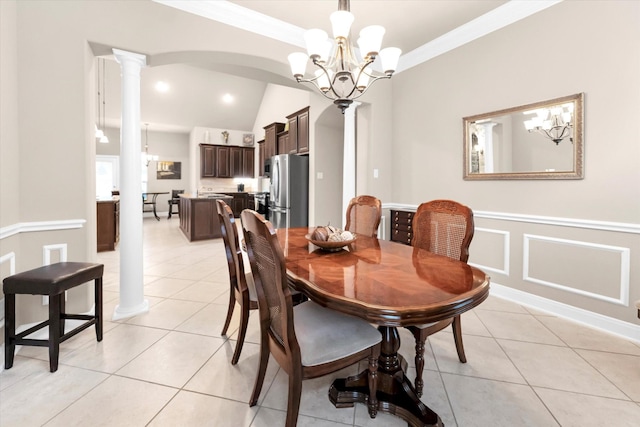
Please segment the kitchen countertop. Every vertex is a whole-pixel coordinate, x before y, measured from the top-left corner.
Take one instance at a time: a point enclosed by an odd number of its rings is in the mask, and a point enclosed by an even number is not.
[[[184,193],[179,195],[180,197],[190,199],[231,199],[234,197],[226,194],[214,193],[206,195],[194,195],[190,193]]]

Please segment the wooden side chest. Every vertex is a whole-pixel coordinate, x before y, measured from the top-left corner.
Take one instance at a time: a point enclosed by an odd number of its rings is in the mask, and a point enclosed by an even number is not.
[[[391,241],[393,241],[410,245],[413,236],[412,223],[415,212],[398,210],[391,210]]]

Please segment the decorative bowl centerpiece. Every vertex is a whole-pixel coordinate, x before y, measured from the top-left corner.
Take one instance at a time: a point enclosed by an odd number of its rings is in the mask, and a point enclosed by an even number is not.
[[[325,251],[332,252],[336,252],[341,250],[346,246],[352,243],[356,240],[356,235],[348,231],[344,231],[340,229],[327,225],[329,226],[324,226],[316,227],[313,232],[308,234],[305,236],[308,241]]]

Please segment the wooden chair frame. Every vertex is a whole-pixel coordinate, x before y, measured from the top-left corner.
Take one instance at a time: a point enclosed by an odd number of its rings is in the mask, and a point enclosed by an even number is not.
[[[418,208],[412,222],[414,236],[412,240],[412,246],[422,248],[438,254],[448,256],[467,263],[469,255],[469,247],[474,234],[474,222],[472,209],[457,202],[449,200],[434,200],[421,204]],[[467,363],[462,337],[461,322],[460,315],[428,325],[408,326],[407,329],[411,331],[415,338],[416,350],[415,362],[417,371],[415,385],[418,396],[422,395],[423,385],[422,372],[424,368],[424,348],[427,337],[451,325],[452,326],[457,353],[461,363]],[[438,217],[445,218],[450,216],[461,218],[464,225],[464,233],[459,241],[451,242],[447,237],[447,245],[449,249],[443,250],[439,242],[435,242],[431,234],[438,233],[432,229],[434,225],[444,225],[438,221]],[[452,254],[460,254],[457,258]]]
[[[342,369],[366,358],[368,359],[370,397],[368,401],[369,414],[373,419],[377,412],[377,367],[380,350],[380,343],[348,356],[325,364],[310,366],[303,366],[299,344],[294,328],[293,306],[290,289],[288,285],[285,263],[285,258],[272,225],[256,212],[249,210],[244,210],[241,215],[243,229],[249,258],[254,276],[259,305],[261,337],[259,369],[249,406],[256,406],[264,380],[270,353],[289,377],[289,387],[286,422],[285,427],[296,427],[302,389],[302,380],[322,376]],[[275,278],[263,278],[259,270],[253,245],[253,239],[267,242],[275,258]],[[284,308],[277,316],[282,336],[279,336],[272,326],[272,313],[267,299],[277,299],[278,306]],[[275,280],[278,295],[266,295],[263,279]]]
[[[237,302],[240,306],[241,313],[240,322],[235,350],[230,363],[234,365],[238,362],[241,352],[246,334],[250,311],[258,308],[257,298],[251,298],[244,269],[244,264],[243,257],[236,227],[234,215],[230,207],[222,200],[217,200],[216,204],[226,256],[230,279],[230,292],[227,316],[221,334],[226,335]]]
[[[346,230],[356,233],[369,235],[373,237],[376,237],[382,214],[381,201],[373,196],[365,195],[361,195],[351,199],[351,200],[347,208],[346,215],[346,221],[345,230]],[[362,209],[373,210],[377,211],[377,214],[372,217],[376,220],[372,223],[363,224],[357,221],[357,212]]]

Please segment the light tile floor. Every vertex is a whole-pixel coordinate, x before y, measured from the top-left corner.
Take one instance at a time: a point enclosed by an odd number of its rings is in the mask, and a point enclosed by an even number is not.
[[[49,374],[46,348],[23,347],[16,356],[13,368],[0,372],[0,426],[166,426],[275,427],[284,425],[286,405],[287,376],[272,359],[258,405],[252,408],[247,405],[257,368],[259,329],[254,311],[242,354],[237,366],[230,365],[238,319],[236,315],[228,338],[220,335],[226,312],[228,297],[228,274],[221,240],[188,243],[178,228],[178,219],[144,220],[144,290],[151,307],[149,313],[116,322],[110,320],[119,297],[119,251],[99,253],[99,261],[105,264],[105,332],[103,342],[96,343],[93,328],[62,344],[59,371]],[[468,364],[459,363],[450,329],[431,336],[427,345],[425,371],[426,392],[423,400],[440,415],[446,426],[640,426],[640,345],[492,296],[479,307],[461,316]],[[380,426],[407,426],[401,419],[385,414],[370,420],[364,405],[343,409],[333,408],[326,395],[332,379],[360,371],[356,365],[330,376],[303,382],[299,427]],[[412,337],[403,329],[401,351],[410,363],[409,378],[415,377]]]

